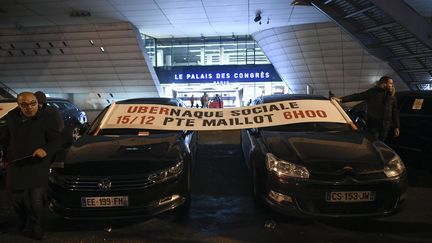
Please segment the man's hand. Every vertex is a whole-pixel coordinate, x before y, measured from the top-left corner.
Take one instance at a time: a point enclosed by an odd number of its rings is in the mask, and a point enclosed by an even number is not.
[[[47,155],[46,151],[41,148],[36,149],[33,153],[32,156],[33,157],[45,158]]]
[[[399,128],[395,128],[394,131],[394,137],[398,137],[400,135],[400,131]]]

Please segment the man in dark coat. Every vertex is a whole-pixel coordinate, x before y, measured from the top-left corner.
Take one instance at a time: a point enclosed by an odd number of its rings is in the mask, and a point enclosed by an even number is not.
[[[377,139],[384,140],[386,137],[388,132],[388,128],[387,124],[389,123],[388,119],[391,119],[392,115],[388,113],[393,112],[390,106],[389,99],[391,99],[391,95],[388,91],[386,87],[387,81],[391,77],[383,76],[377,83],[377,85],[363,92],[350,95],[338,99],[342,102],[359,101],[365,100],[367,107],[367,114],[366,123],[368,131]]]
[[[388,78],[386,84],[386,88],[389,94],[389,96],[387,100],[388,104],[386,104],[386,109],[389,109],[384,112],[386,116],[383,120],[384,126],[383,124],[384,130],[384,135],[385,135],[392,129],[393,129],[392,133],[394,137],[398,137],[400,134],[400,130],[399,113],[398,109],[397,100],[395,96],[396,91],[393,82],[392,78]]]
[[[7,163],[6,174],[6,186],[9,192],[13,208],[18,216],[19,222],[19,229],[25,233],[29,233],[32,238],[37,239],[42,239],[44,235],[41,225],[43,213],[46,201],[46,189],[48,182],[49,167],[55,153],[59,150],[61,145],[60,132],[57,122],[46,112],[38,108],[38,103],[34,94],[29,92],[24,92],[19,94],[17,99],[18,107],[7,114],[6,117],[8,131],[6,143],[6,159]]]

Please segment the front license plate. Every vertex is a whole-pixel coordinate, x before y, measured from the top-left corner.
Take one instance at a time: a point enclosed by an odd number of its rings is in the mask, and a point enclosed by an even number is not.
[[[375,199],[375,192],[369,191],[340,191],[336,192],[327,192],[326,195],[326,201],[329,202],[365,202],[374,201]]]
[[[121,207],[128,206],[129,204],[128,200],[128,196],[114,196],[112,197],[81,197],[81,201],[82,207]]]

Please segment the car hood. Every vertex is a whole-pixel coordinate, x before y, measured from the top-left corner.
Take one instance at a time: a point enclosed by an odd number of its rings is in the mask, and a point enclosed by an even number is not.
[[[64,158],[64,170],[66,174],[93,175],[104,175],[140,173],[147,173],[165,169],[173,165],[182,160],[181,145],[178,134],[165,134],[149,137],[144,137],[92,136],[84,136],[71,146]]]
[[[396,155],[390,148],[380,141],[371,141],[360,132],[351,131],[349,132],[262,132],[262,138],[269,152],[282,159],[299,164],[304,165],[310,170],[327,171],[333,171],[341,169],[348,166],[360,171],[375,170],[382,170],[384,164]]]

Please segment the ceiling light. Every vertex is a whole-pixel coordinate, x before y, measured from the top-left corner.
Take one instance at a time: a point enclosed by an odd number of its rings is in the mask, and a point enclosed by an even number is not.
[[[91,15],[92,14],[88,11],[73,11],[71,12],[70,13],[70,17],[90,17]]]
[[[296,6],[311,6],[311,0],[295,0],[291,2],[291,5]]]
[[[259,22],[260,21],[262,17],[261,16],[261,10],[257,10],[256,13],[256,17],[254,18],[254,22]]]

